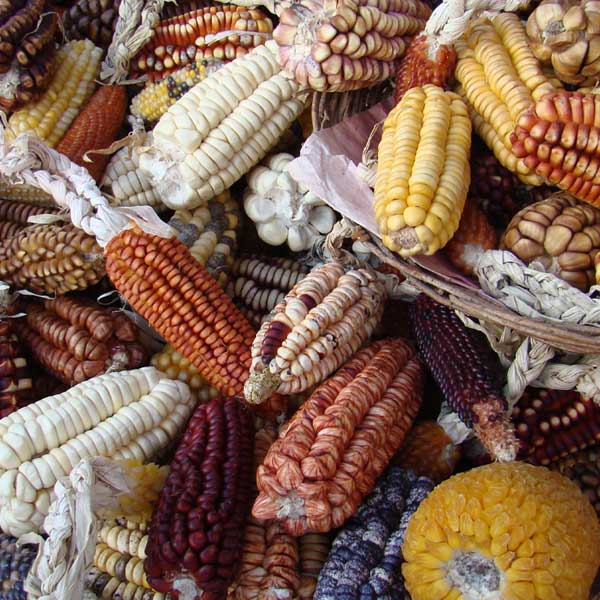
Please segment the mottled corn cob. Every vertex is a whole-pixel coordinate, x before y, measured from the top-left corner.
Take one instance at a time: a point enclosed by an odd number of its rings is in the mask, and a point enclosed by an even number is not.
[[[460,446],[456,445],[448,436],[442,427],[436,421],[424,421],[417,424],[411,429],[393,462],[404,469],[409,469],[418,475],[422,475],[431,479],[437,484],[453,474],[461,455]]]
[[[13,331],[13,320],[5,319],[0,322],[0,419],[28,403],[33,397],[31,373],[18,338]]]
[[[469,159],[471,125],[465,104],[457,95],[432,85],[410,89],[386,118],[378,151],[379,159],[375,184],[375,215],[384,245],[403,256],[422,254],[433,254],[445,245],[457,230],[465,202],[470,180]]]
[[[207,600],[217,600],[224,597],[241,554],[241,533],[250,507],[252,484],[252,449],[254,432],[250,414],[238,400],[231,398],[215,398],[208,403],[199,406],[192,417],[171,465],[167,480],[153,514],[144,567],[150,584],[164,593],[178,589],[185,580],[192,592]]]
[[[326,532],[339,526],[351,516],[363,498],[371,489],[393,454],[401,444],[418,411],[421,400],[422,368],[407,342],[397,339],[377,342],[359,352],[331,378],[316,390],[289,422],[271,447],[257,473],[258,496],[253,508],[253,516],[259,519],[275,519],[282,522],[287,532],[297,537],[307,532]]]
[[[5,182],[0,179],[0,199],[5,200],[16,201],[24,203],[42,206],[56,206],[55,202],[51,195],[40,189],[25,184],[21,185],[15,185]]]
[[[25,581],[36,556],[37,550],[37,545],[29,544],[22,545],[17,543],[17,538],[7,534],[0,532],[0,600],[27,600],[28,596],[27,592],[23,589]]]
[[[233,396],[241,395],[251,360],[250,351],[255,332],[217,283],[200,263],[195,260],[182,242],[147,234],[137,229],[129,229],[112,238],[105,250],[107,272],[112,282],[128,301],[159,333],[191,362],[209,382],[222,393]]]
[[[279,12],[280,23],[272,34],[279,47],[280,61],[287,76],[295,78],[300,85],[319,91],[345,91],[366,87],[382,81],[393,75],[398,67],[400,57],[406,49],[405,36],[411,36],[421,31],[431,12],[426,4],[417,0],[357,0],[346,0],[330,5],[320,0],[300,0]]]
[[[16,201],[4,200],[0,200],[0,241],[12,236],[29,225],[28,220],[31,216],[35,216],[43,214],[53,214],[58,212],[58,208],[54,207],[45,207]]]
[[[83,289],[98,282],[105,274],[102,250],[97,244],[95,239],[72,225],[37,225],[26,228],[0,243],[0,278],[22,288],[45,294],[63,294],[70,291]]]
[[[300,263],[291,259],[259,257],[248,257],[235,260],[232,267],[231,280],[227,287],[227,292],[250,323],[258,329],[266,317],[276,306],[284,301],[286,295],[302,278],[308,274],[309,269]]]
[[[93,593],[99,598],[106,600],[167,600],[170,596],[145,588],[143,588],[129,581],[123,581],[117,577],[112,577],[107,573],[92,565],[86,572],[85,577],[85,583],[86,589]]]
[[[316,600],[395,600],[405,597],[404,583],[400,570],[402,559],[402,545],[409,520],[420,504],[434,487],[434,482],[424,477],[418,477],[411,472],[393,466],[378,481],[370,496],[363,502],[356,513],[344,526],[334,540],[331,551],[321,572],[314,598]]]
[[[112,40],[119,10],[120,0],[79,0],[67,9],[63,17],[63,26],[68,39],[89,39],[97,46],[104,49],[108,48]]]
[[[600,526],[591,506],[574,484],[564,477],[540,467],[514,462],[480,467],[452,477],[436,487],[420,505],[408,524],[403,545],[404,563],[402,567],[406,588],[413,600],[429,600],[440,598],[528,599],[559,598],[566,600],[582,600],[587,598],[600,561]]]
[[[118,136],[121,129],[127,106],[127,94],[123,85],[107,85],[99,88],[92,96],[72,123],[64,136],[56,146],[56,150],[67,156],[70,160],[86,168],[96,182],[100,182],[110,158],[109,155],[90,154],[91,162],[84,161],[84,157],[87,152],[94,150],[102,150],[108,148]]]
[[[314,270],[300,281],[286,296],[284,301],[276,306],[261,327],[252,344],[252,362],[249,376],[244,386],[244,396],[249,403],[258,404],[265,400],[275,391],[283,394],[298,393],[322,382],[358,350],[369,337],[382,316],[385,297],[384,285],[371,272],[364,269],[355,269],[347,271],[340,262],[333,261]]]
[[[65,134],[82,107],[92,94],[99,71],[102,50],[87,40],[68,42],[59,50],[56,57],[57,69],[48,88],[39,100],[13,113],[9,120],[9,131],[15,135],[25,132],[30,132],[45,141],[48,146],[55,147]]]
[[[518,448],[518,443],[506,412],[508,407],[502,395],[495,371],[499,363],[482,334],[466,328],[452,310],[421,294],[411,306],[412,322],[419,352],[450,407],[468,427],[472,427],[477,436],[495,460],[508,461],[515,459]]]

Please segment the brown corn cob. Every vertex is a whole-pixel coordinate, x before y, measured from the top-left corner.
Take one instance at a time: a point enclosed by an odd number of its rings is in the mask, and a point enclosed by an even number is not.
[[[9,70],[11,61],[17,52],[24,37],[34,31],[44,8],[45,0],[27,0],[25,4],[15,10],[9,11],[13,14],[6,14],[0,25],[0,73],[4,73]],[[45,18],[41,20],[45,30],[49,20]],[[44,35],[44,29],[41,34]],[[36,39],[36,33],[33,38]]]
[[[28,365],[18,338],[13,332],[14,320],[0,320],[0,418],[4,417],[30,402],[33,398],[32,381]]]
[[[520,444],[519,458],[533,463],[545,465],[600,441],[600,407],[592,400],[586,398],[574,391],[552,390],[529,388],[514,407],[512,417]]]
[[[498,360],[491,350],[482,334],[466,328],[452,310],[421,294],[411,306],[412,322],[419,351],[450,407],[468,427],[472,428],[494,460],[507,461],[514,460],[518,449],[518,443],[506,411],[508,407],[502,395],[495,371]]]
[[[257,474],[259,494],[253,508],[253,516],[260,519],[274,519],[281,521],[289,534],[298,536],[308,532],[326,532],[341,525],[356,509],[401,444],[418,411],[421,401],[422,367],[409,345],[403,339],[391,339],[375,343],[360,351],[333,376],[316,390],[289,422],[269,451]]]
[[[107,272],[112,282],[128,301],[159,333],[191,362],[209,382],[222,393],[232,396],[241,395],[251,360],[250,351],[255,332],[233,303],[201,264],[195,260],[182,242],[151,235],[136,229],[128,229],[111,239],[105,250]]]
[[[57,206],[51,195],[38,188],[26,184],[16,185],[4,182],[0,178],[0,198],[3,202],[7,200],[39,206],[52,207]]]
[[[93,237],[69,224],[63,225],[35,225],[27,228],[0,243],[0,277],[5,280],[21,288],[47,294],[63,294],[67,292],[84,289],[98,282],[105,274],[102,250]]]
[[[121,128],[127,107],[127,94],[123,85],[109,85],[100,87],[93,95],[75,119],[55,149],[67,156],[70,160],[86,168],[94,179],[99,183],[110,159],[109,155],[91,154],[91,162],[84,161],[84,155],[91,150],[98,150],[107,148],[117,137]]]
[[[437,484],[451,476],[454,472],[461,455],[460,447],[451,440],[440,425],[434,421],[423,421],[416,424],[408,433],[405,441],[392,463],[406,469],[411,469],[416,475],[429,477]]]
[[[341,263],[333,261],[312,271],[289,292],[282,303],[278,304],[261,327],[252,345],[252,364],[249,376],[244,386],[244,394],[247,401],[254,404],[264,401],[275,391],[284,394],[301,392],[323,381],[356,351],[372,333],[383,313],[385,290],[383,285],[372,272],[362,269],[346,271]]]
[[[58,212],[58,208],[54,207],[43,207],[10,200],[0,200],[0,241],[1,241],[16,234],[27,226],[32,225],[28,221],[29,217],[44,214],[54,214]]]
[[[96,46],[107,49],[111,42],[117,20],[120,0],[77,0],[65,13],[63,19],[63,26],[69,39],[90,39]]]
[[[224,597],[241,553],[241,532],[249,512],[252,489],[252,461],[253,427],[249,411],[234,398],[215,398],[208,403],[199,406],[193,415],[172,462],[165,486],[153,513],[144,566],[150,584],[160,592],[171,592],[184,583],[205,600],[219,600]]]
[[[438,45],[433,56],[430,50],[430,41],[426,35],[420,35],[412,38],[401,60],[396,78],[395,103],[399,102],[408,89],[415,87],[421,87],[427,84],[433,84],[439,87],[446,89],[453,75],[457,60],[456,51],[450,46]]]

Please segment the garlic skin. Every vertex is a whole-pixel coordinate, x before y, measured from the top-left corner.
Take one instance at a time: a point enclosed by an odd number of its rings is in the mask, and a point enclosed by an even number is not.
[[[246,214],[256,225],[258,235],[267,245],[278,246],[285,242],[294,253],[310,249],[317,240],[330,232],[336,221],[336,213],[317,196],[295,181],[287,171],[289,163],[294,159],[293,155],[286,153],[280,153],[269,156],[264,162],[253,169],[247,176],[248,187],[244,194],[243,203]]]

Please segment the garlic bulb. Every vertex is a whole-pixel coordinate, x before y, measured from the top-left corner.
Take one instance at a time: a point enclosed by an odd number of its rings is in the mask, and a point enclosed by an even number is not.
[[[321,237],[330,232],[336,220],[335,212],[317,196],[295,181],[287,171],[288,164],[295,158],[288,153],[278,153],[267,158],[264,163],[254,168],[247,176],[248,187],[244,194],[244,209],[249,218],[255,223],[259,237],[269,245],[277,246],[286,242],[292,251],[297,252],[309,249]]]

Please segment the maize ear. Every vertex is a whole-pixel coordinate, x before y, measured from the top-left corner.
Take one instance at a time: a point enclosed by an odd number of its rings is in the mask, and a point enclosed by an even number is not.
[[[471,133],[471,125],[465,104],[457,95],[432,85],[410,89],[386,118],[378,151],[379,159],[375,184],[375,215],[384,245],[404,257],[419,254],[431,255],[447,244],[457,230],[467,195],[470,179],[469,156]]]
[[[304,108],[306,95],[298,96],[298,84],[284,77],[277,62],[275,44],[271,41],[228,64],[209,77],[197,84],[163,115],[153,130],[153,151],[140,155],[140,166],[147,174],[155,176],[156,186],[165,204],[174,209],[197,207],[226,190],[261,160],[277,142],[281,135]]]
[[[4,200],[0,200],[0,241],[12,236],[31,224],[27,221],[30,217],[45,214],[53,214],[58,212],[58,208],[54,207],[45,207],[17,201]]]
[[[252,362],[249,376],[244,386],[244,395],[248,403],[258,404],[269,398],[272,393],[291,394],[304,391],[322,382],[355,353],[370,336],[381,318],[386,297],[384,285],[367,269],[355,269],[347,271],[341,263],[333,261],[312,271],[298,283],[274,309],[261,327],[252,344]]]
[[[0,590],[1,588],[0,597],[4,600],[27,600],[28,595],[24,588],[25,581],[37,554],[37,545],[33,544],[18,544],[16,538],[5,533],[0,532]]]
[[[4,417],[33,400],[34,393],[32,382],[31,371],[18,338],[13,331],[14,320],[6,319],[0,321],[0,418]]]
[[[118,16],[120,0],[78,0],[65,11],[63,18],[63,26],[68,39],[89,39],[99,48],[107,49],[111,44]]]
[[[46,192],[38,188],[26,184],[16,185],[4,182],[0,178],[0,199],[3,200],[15,201],[35,205],[51,207],[56,205],[52,196]]]
[[[13,113],[8,122],[9,128],[8,133],[15,135],[28,132],[45,141],[49,147],[55,147],[65,134],[82,107],[93,93],[95,82],[99,72],[102,50],[87,40],[69,42],[59,50],[56,56],[57,69],[48,88],[39,100]]]

